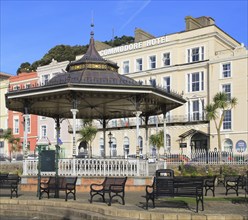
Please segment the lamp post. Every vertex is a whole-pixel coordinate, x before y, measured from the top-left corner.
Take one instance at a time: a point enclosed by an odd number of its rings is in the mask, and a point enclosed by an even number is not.
[[[113,136],[113,135],[110,131],[108,135],[109,139],[109,143],[110,153],[110,159],[111,157],[111,147],[112,141],[111,140]]]

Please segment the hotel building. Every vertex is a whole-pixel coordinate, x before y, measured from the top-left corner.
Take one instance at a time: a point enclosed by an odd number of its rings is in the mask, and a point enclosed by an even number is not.
[[[185,31],[165,35],[156,38],[140,29],[135,29],[135,42],[130,44],[99,51],[99,54],[104,58],[117,63],[120,68],[119,73],[124,74],[144,84],[149,84],[162,87],[167,90],[178,91],[188,102],[183,106],[168,112],[166,123],[166,149],[160,149],[161,154],[168,152],[175,153],[181,152],[186,153],[199,149],[210,150],[218,149],[217,136],[217,132],[213,121],[208,121],[204,109],[206,105],[213,102],[213,98],[215,94],[222,91],[228,94],[228,96],[238,98],[238,105],[233,109],[227,111],[223,123],[221,130],[221,142],[223,151],[243,152],[247,153],[248,131],[248,52],[245,46],[233,38],[216,25],[214,20],[209,17],[203,17],[195,18],[188,16],[185,18],[186,26]],[[129,119],[116,119],[109,122],[108,127],[114,135],[113,143],[111,147],[112,152],[111,155],[124,155],[125,150],[129,154],[135,154],[135,133],[134,124],[135,120]],[[148,119],[151,126],[149,135],[155,133],[163,128],[162,116],[155,116]],[[155,153],[155,149],[147,143],[143,146],[145,131],[144,129],[140,129],[139,139],[143,154],[151,155]],[[95,147],[95,155],[100,154],[102,143],[102,135],[99,131],[92,145]],[[179,147],[184,145],[184,149]],[[140,123],[142,127],[142,118]]]

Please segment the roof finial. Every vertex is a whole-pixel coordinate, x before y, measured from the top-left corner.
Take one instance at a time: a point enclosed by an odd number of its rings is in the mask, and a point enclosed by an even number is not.
[[[94,22],[93,11],[90,13],[92,13],[91,24],[91,38],[95,37],[94,36]]]

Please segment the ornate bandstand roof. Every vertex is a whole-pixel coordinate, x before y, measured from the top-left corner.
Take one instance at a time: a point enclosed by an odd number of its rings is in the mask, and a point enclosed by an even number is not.
[[[63,72],[58,74],[49,81],[46,85],[40,86],[34,85],[28,89],[15,90],[9,91],[6,95],[6,107],[10,110],[56,118],[72,118],[71,109],[78,109],[77,118],[90,119],[108,119],[134,116],[134,111],[141,111],[143,116],[147,116],[161,114],[178,107],[182,105],[186,102],[180,95],[155,86],[148,85],[144,85],[124,75],[119,74],[117,64],[102,58],[96,50],[94,44],[93,32],[91,32],[91,37],[89,47],[87,51],[82,58],[69,64],[66,69],[67,72]]]

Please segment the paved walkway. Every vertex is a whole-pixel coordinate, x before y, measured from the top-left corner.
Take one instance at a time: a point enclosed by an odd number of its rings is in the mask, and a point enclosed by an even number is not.
[[[10,219],[12,220],[37,219],[61,219],[65,220],[88,219],[120,219],[130,219],[175,220],[187,219],[212,220],[248,220],[248,198],[245,200],[244,190],[240,190],[240,194],[237,198],[236,193],[232,192],[225,197],[224,187],[216,187],[216,200],[221,197],[226,199],[223,201],[214,201],[211,192],[208,192],[209,196],[205,197],[204,206],[205,210],[196,213],[195,209],[196,205],[194,200],[189,204],[173,199],[168,200],[160,199],[156,201],[156,208],[151,208],[151,203],[148,211],[144,209],[146,200],[145,199],[145,192],[127,192],[125,198],[126,205],[121,205],[116,199],[110,207],[107,204],[103,203],[99,197],[95,196],[92,204],[89,203],[89,193],[77,193],[77,200],[75,201],[70,198],[67,202],[63,201],[65,197],[63,192],[60,192],[60,199],[50,198],[51,199],[43,198],[39,201],[35,192],[19,192],[20,196],[17,198],[10,199],[7,193],[0,196],[0,220]],[[38,212],[44,215],[37,215]],[[7,208],[8,204],[12,208]]]

